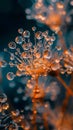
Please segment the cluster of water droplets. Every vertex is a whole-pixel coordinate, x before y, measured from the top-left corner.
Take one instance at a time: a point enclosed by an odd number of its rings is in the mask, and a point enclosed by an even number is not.
[[[34,78],[42,75],[46,76],[48,72],[53,71],[57,71],[57,70],[62,74],[64,74],[66,71],[69,75],[69,69],[72,74],[73,70],[73,66],[72,61],[73,57],[73,53],[72,46],[70,49],[63,51],[61,44],[59,46],[54,43],[56,37],[55,34],[53,34],[50,36],[48,31],[40,32],[42,31],[36,31],[36,27],[32,27],[34,40],[32,43],[31,36],[31,35],[29,31],[27,30],[24,31],[22,28],[18,29],[18,31],[20,35],[16,37],[14,42],[10,42],[8,45],[8,49],[4,49],[5,52],[9,53],[10,57],[9,66],[17,68],[17,70],[14,74],[14,72],[8,72],[7,74],[7,78],[8,80],[12,80],[17,76],[21,76],[28,75]],[[6,66],[6,62],[4,61],[1,62]],[[70,64],[69,62],[70,59]],[[69,65],[66,64],[68,63]],[[54,44],[54,48],[53,46]]]
[[[42,75],[40,74],[45,72],[43,70],[47,71],[45,73],[46,75],[48,68],[49,70],[49,61],[52,59],[53,55],[51,49],[53,44],[55,40],[55,35],[53,34],[50,36],[48,31],[40,32],[42,31],[36,31],[36,27],[32,27],[33,32],[34,36],[34,42],[31,42],[30,32],[27,30],[24,31],[22,28],[18,29],[18,31],[20,35],[16,37],[14,42],[10,42],[8,45],[8,49],[4,49],[4,51],[9,53],[10,57],[10,61],[9,63],[10,67],[16,67],[17,69],[16,73],[15,74],[12,72],[8,72],[7,77],[8,80],[12,80],[16,77],[14,76],[30,75],[34,77],[36,73],[36,75]]]

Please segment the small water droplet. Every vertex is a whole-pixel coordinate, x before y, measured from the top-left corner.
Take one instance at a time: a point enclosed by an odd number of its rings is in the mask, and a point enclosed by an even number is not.
[[[15,42],[18,44],[22,44],[23,40],[22,36],[18,36],[15,38]]]
[[[19,34],[22,34],[24,30],[22,29],[24,28],[19,28],[18,31]]]
[[[10,42],[8,45],[9,48],[12,49],[16,49],[16,43],[14,42]]]
[[[43,32],[39,31],[35,33],[36,40],[37,39],[39,40],[43,38],[42,33]]]
[[[30,37],[30,32],[27,30],[26,29],[23,33],[23,37],[28,38]]]

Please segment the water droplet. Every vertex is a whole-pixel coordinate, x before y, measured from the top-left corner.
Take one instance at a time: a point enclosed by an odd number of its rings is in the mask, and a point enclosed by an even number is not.
[[[10,60],[14,60],[14,55],[15,54],[11,53]]]
[[[52,64],[51,67],[53,71],[59,70],[61,66],[59,65],[61,64]]]
[[[16,49],[16,43],[14,42],[10,42],[8,45],[9,48],[12,49]]]
[[[51,36],[51,41],[55,41],[55,36],[53,36],[55,35]]]
[[[40,58],[41,56],[41,54],[39,52],[35,54],[36,59],[37,58]]]
[[[18,44],[22,44],[23,40],[22,36],[18,36],[15,38],[15,42]]]
[[[28,38],[30,37],[30,32],[27,30],[26,29],[23,33],[23,37]]]
[[[22,88],[18,88],[17,91],[18,94],[22,94],[23,93],[23,89]]]
[[[4,103],[6,104],[3,104],[3,110],[7,110],[9,108],[9,104],[8,103]]]
[[[15,103],[18,103],[19,102],[19,98],[17,97],[15,97],[14,100]]]
[[[8,72],[7,75],[7,79],[9,80],[13,80],[15,76],[13,72]]]
[[[18,31],[19,34],[22,34],[24,30],[22,29],[24,28],[19,28]]]
[[[5,60],[1,60],[3,61],[0,61],[0,66],[2,67],[6,67],[7,66],[7,62]]]
[[[28,58],[28,56],[27,52],[22,52],[21,57],[24,59]]]
[[[36,26],[32,27],[32,29],[35,33],[36,30],[36,27],[34,27]]]
[[[1,94],[0,95],[0,101],[1,103],[5,103],[7,100],[7,96],[3,93]]]
[[[51,51],[47,50],[46,50],[43,55],[44,58],[49,59],[53,56],[52,55]]]
[[[24,50],[29,50],[31,46],[29,43],[24,43],[22,46]]]
[[[39,31],[35,33],[36,40],[37,39],[39,40],[43,38],[42,33],[43,32]]]
[[[17,84],[13,81],[9,83],[9,87],[11,88],[14,88],[16,85]]]
[[[25,11],[26,14],[30,14],[31,12],[31,11],[28,7]]]

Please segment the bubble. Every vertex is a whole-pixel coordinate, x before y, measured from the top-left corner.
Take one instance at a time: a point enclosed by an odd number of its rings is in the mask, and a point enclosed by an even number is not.
[[[23,33],[23,37],[28,38],[30,37],[30,32],[27,30],[26,29]]]
[[[37,39],[39,40],[43,38],[42,33],[43,32],[39,31],[35,33],[36,40]]]
[[[15,42],[18,44],[22,44],[23,40],[22,36],[18,36],[15,38]]]
[[[19,28],[18,31],[19,34],[22,34],[24,30],[22,29],[24,28]]]
[[[8,45],[9,48],[12,49],[16,49],[16,43],[14,42],[10,42]]]
[[[7,79],[9,80],[13,80],[15,76],[13,72],[8,72],[7,75]]]

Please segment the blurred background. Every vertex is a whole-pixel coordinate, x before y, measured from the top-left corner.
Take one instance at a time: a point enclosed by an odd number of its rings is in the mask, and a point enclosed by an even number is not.
[[[30,27],[34,25],[34,21],[33,21],[29,20],[31,21],[26,20],[26,18],[24,10],[21,5],[24,4],[25,6],[25,8],[30,6],[31,4],[31,0],[24,0],[24,3],[21,2],[23,1],[15,0],[5,0],[7,1],[3,0],[0,0],[0,51],[3,51],[3,48],[7,46],[8,42],[9,42],[14,39],[17,34],[17,32],[18,28],[22,27],[26,29],[32,28]]]

